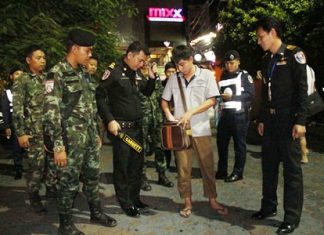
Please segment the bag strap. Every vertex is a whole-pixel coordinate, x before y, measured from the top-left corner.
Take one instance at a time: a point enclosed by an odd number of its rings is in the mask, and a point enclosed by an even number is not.
[[[180,78],[179,74],[180,73],[176,72],[178,84],[180,91],[182,103],[183,103],[184,111],[187,112],[187,106],[184,93]]]

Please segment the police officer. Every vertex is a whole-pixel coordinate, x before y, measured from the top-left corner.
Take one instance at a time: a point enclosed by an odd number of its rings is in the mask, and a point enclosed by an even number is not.
[[[25,177],[26,177],[27,189],[29,196],[31,206],[34,212],[43,214],[47,210],[42,203],[39,193],[41,187],[41,183],[44,179],[46,162],[47,160],[45,156],[43,136],[43,115],[44,93],[43,85],[46,75],[45,71],[46,61],[45,54],[43,49],[37,45],[30,45],[26,51],[26,62],[30,71],[24,73],[17,79],[14,82],[12,90],[13,94],[13,123],[18,139],[19,146],[27,150],[27,167]],[[45,180],[46,187],[48,191],[55,192],[55,178],[50,177],[46,177]]]
[[[163,92],[163,88],[161,80],[158,78],[155,83],[155,88],[151,96],[147,97],[141,94],[142,107],[143,111],[143,142],[145,152],[144,153],[144,163],[142,180],[141,185],[141,189],[145,191],[151,190],[151,186],[148,182],[146,175],[146,163],[145,158],[149,155],[148,150],[154,154],[156,170],[158,173],[158,184],[167,187],[172,187],[175,185],[166,177],[165,173],[167,169],[167,165],[165,156],[161,144],[161,131],[163,120],[163,113],[160,105],[161,101],[161,97]],[[152,63],[142,69],[142,70],[146,76],[145,71],[148,66],[156,67],[156,63]],[[143,79],[148,79],[143,74]]]
[[[24,73],[23,72],[19,67],[14,67],[10,70],[9,75],[9,84],[5,90],[1,97],[1,104],[5,129],[5,132],[6,138],[10,140],[12,144],[13,150],[15,173],[14,179],[17,180],[22,178],[23,164],[23,157],[25,152],[23,148],[20,147],[18,141],[15,130],[13,126],[12,118],[13,106],[12,102],[13,100],[12,89],[12,85],[15,80]]]
[[[63,235],[68,234],[84,234],[75,227],[72,221],[72,208],[74,199],[79,189],[79,179],[81,178],[83,182],[83,191],[87,199],[89,205],[91,222],[100,224],[105,226],[112,227],[117,225],[116,220],[110,217],[103,212],[100,205],[99,190],[99,152],[101,143],[98,131],[96,118],[97,112],[97,107],[95,97],[95,92],[98,82],[86,72],[84,67],[92,54],[92,47],[95,42],[95,37],[93,33],[79,29],[74,29],[69,32],[67,42],[67,54],[65,58],[51,69],[47,77],[45,84],[45,133],[49,134],[54,144],[54,162],[58,166],[59,186],[57,198],[60,223],[58,233]]]
[[[307,86],[306,63],[305,55],[301,49],[295,46],[287,45],[281,41],[281,28],[279,22],[272,17],[266,17],[258,20],[256,30],[258,43],[266,53],[263,59],[262,70],[263,84],[262,99],[263,103],[258,126],[258,133],[263,136],[262,151],[262,172],[263,174],[261,210],[252,215],[252,218],[259,220],[264,219],[270,216],[275,216],[277,211],[277,192],[279,164],[283,162],[284,192],[284,219],[277,231],[277,234],[292,233],[299,224],[303,205],[303,184],[301,164],[300,137],[304,136],[306,131],[305,126],[307,111]]]
[[[125,133],[136,141],[142,144],[142,112],[139,94],[141,92],[146,95],[151,95],[154,89],[155,81],[155,76],[150,68],[149,74],[150,78],[147,82],[136,76],[136,71],[143,66],[149,54],[148,49],[139,42],[133,42],[127,49],[126,54],[111,72],[107,70],[102,78],[102,81],[97,92],[97,99],[99,112],[108,130],[113,147],[113,165],[114,169],[113,174],[115,191],[121,207],[128,216],[135,217],[140,217],[139,208],[147,208],[148,206],[140,201],[140,197],[141,179],[143,163],[143,153],[138,153],[117,137],[119,132]]]
[[[239,68],[240,62],[240,56],[238,52],[234,50],[230,50],[224,55],[225,70],[221,77],[219,84],[219,86],[221,93],[221,114],[217,129],[217,143],[219,159],[218,166],[218,170],[216,174],[216,179],[225,179],[225,182],[234,182],[243,179],[243,172],[246,159],[246,138],[249,122],[249,118],[248,114],[254,94],[253,78],[248,73],[248,72]],[[228,148],[231,137],[233,137],[235,154],[235,161],[234,168],[230,176],[227,175],[228,165]]]

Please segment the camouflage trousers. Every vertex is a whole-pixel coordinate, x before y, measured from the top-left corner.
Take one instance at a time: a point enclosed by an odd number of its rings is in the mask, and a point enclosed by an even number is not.
[[[80,179],[83,183],[83,187],[82,190],[87,198],[88,203],[96,203],[100,201],[99,196],[99,146],[96,145],[95,140],[88,134],[83,132],[68,136],[67,155],[68,153],[67,162],[67,166],[58,168],[58,193],[57,197],[58,205],[58,210],[60,214],[71,214],[74,199],[79,190],[79,185]]]
[[[47,187],[55,187],[57,180],[55,172],[55,167],[48,167],[50,159],[46,157],[44,148],[43,139],[34,137],[29,148],[27,149],[26,172],[25,176],[26,180],[27,189],[27,193],[32,193],[41,190],[41,183],[44,182]],[[51,170],[51,174],[47,173]]]
[[[143,174],[145,174],[147,166],[147,156],[151,154],[152,153],[154,153],[156,171],[160,173],[162,173],[166,171],[167,167],[166,161],[166,157],[162,148],[161,141],[161,123],[157,123],[157,122],[152,115],[146,115],[143,119],[143,137],[144,157],[144,161]]]

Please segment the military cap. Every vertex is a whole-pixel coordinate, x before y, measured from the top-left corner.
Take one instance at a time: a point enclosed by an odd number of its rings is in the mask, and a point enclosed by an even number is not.
[[[238,60],[240,59],[240,55],[239,55],[238,51],[234,50],[229,50],[231,51],[227,51],[224,57],[224,61],[231,61],[236,59]]]
[[[77,29],[72,29],[68,34],[68,39],[72,41],[75,44],[79,46],[89,47],[94,45],[95,43],[95,36],[92,32],[76,28]]]

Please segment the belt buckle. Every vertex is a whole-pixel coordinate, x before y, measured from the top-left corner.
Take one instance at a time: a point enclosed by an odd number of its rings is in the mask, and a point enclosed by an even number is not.
[[[276,109],[272,108],[269,109],[270,113],[270,114],[275,115],[276,113]]]

